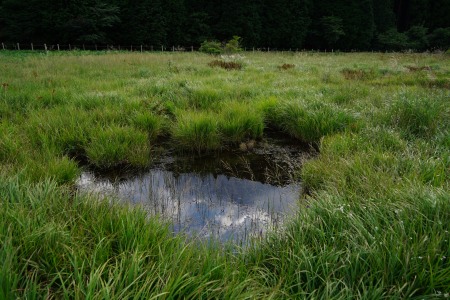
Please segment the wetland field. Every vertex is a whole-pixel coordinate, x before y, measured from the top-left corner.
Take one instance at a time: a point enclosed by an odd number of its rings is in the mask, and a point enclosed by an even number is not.
[[[50,52],[0,51],[0,299],[341,299],[450,299],[450,54],[383,53],[245,52],[221,57],[198,53]]]

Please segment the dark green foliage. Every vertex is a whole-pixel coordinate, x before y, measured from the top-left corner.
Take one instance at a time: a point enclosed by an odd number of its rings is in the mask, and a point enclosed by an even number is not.
[[[342,18],[337,17],[333,16],[325,16],[321,18],[321,22],[323,33],[323,35],[328,46],[331,46],[335,44],[341,37],[345,35],[345,33],[343,27],[343,22]]]
[[[222,46],[220,42],[214,41],[204,41],[201,45],[199,51],[210,54],[220,54],[222,51]]]
[[[408,48],[408,39],[407,34],[398,32],[395,28],[391,28],[385,32],[378,35],[378,39],[379,47],[382,49],[399,50]]]
[[[445,50],[450,48],[450,27],[446,27],[448,28],[438,28],[433,31],[428,37],[429,42],[431,47]]]
[[[199,51],[210,54],[219,54],[224,53],[229,54],[238,52],[243,50],[242,49],[240,43],[242,39],[241,37],[237,36],[232,36],[234,37],[230,40],[223,46],[220,42],[216,41],[204,41],[199,49]]]
[[[225,53],[235,53],[241,51],[242,51],[242,49],[240,45],[242,38],[238,36],[233,36],[233,38],[227,42],[224,48]]]
[[[277,49],[297,49],[301,48],[355,50],[367,50],[373,48],[396,50],[411,48],[419,51],[429,48],[444,48],[446,34],[441,29],[449,28],[450,2],[445,0],[386,0],[338,1],[326,0],[315,1],[309,0],[282,0],[278,1],[260,0],[237,1],[175,0],[164,1],[160,0],[81,0],[76,2],[31,0],[26,2],[18,0],[1,0],[0,5],[0,41],[11,43],[28,43],[67,44],[72,43],[130,45],[138,45],[155,46],[155,50],[163,46],[199,46],[203,41],[217,39],[221,44],[236,35],[242,37],[242,46]],[[430,33],[439,30],[427,42],[426,27]],[[406,42],[403,33],[407,36]]]

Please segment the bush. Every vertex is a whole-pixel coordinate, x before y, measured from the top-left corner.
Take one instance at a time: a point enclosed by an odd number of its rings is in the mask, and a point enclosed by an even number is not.
[[[241,37],[237,36],[232,36],[234,37],[230,40],[223,46],[220,42],[216,41],[204,41],[201,45],[199,51],[202,52],[210,54],[219,55],[217,54],[228,53],[226,54],[235,53],[241,51],[242,51],[242,49],[240,45],[241,39]]]
[[[433,31],[428,37],[430,47],[444,50],[450,48],[450,27],[446,27],[448,28],[438,28]],[[449,53],[449,51],[446,52]]]
[[[411,48],[417,50],[423,50],[427,48],[428,46],[428,42],[427,33],[428,29],[422,26],[413,26],[405,33],[408,37],[409,41],[409,48]]]
[[[401,33],[396,30],[395,28],[391,28],[385,32],[378,35],[378,42],[381,48],[387,50],[396,50],[396,51],[408,48],[409,44],[408,43],[408,37],[405,33]]]
[[[227,42],[224,48],[224,52],[227,53],[234,53],[242,51],[242,49],[240,45],[241,39],[241,37],[237,36],[233,36],[233,38]]]
[[[202,52],[210,54],[216,54],[214,55],[221,54],[223,50],[222,47],[221,43],[216,41],[204,41],[201,45],[199,51]]]

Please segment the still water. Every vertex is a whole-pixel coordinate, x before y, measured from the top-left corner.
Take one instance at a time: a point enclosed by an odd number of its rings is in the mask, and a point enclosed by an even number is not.
[[[87,171],[82,174],[77,183],[80,191],[116,197],[121,201],[142,206],[151,215],[158,215],[170,222],[174,232],[184,232],[192,236],[208,239],[212,237],[223,242],[230,241],[245,243],[251,237],[260,237],[268,230],[279,229],[287,215],[295,213],[301,189],[300,183],[293,180],[291,174],[300,150],[296,146],[278,145],[273,142],[269,144],[267,140],[250,151],[243,153],[239,151],[230,151],[202,157],[166,157],[146,172],[138,174],[115,173],[105,174]]]

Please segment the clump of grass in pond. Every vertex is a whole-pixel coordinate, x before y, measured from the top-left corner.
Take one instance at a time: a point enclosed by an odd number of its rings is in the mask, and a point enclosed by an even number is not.
[[[136,114],[133,119],[132,122],[136,127],[147,132],[150,140],[151,141],[155,140],[159,136],[164,133],[166,127],[164,118],[158,115],[156,115],[151,112],[141,112]]]
[[[171,134],[175,146],[182,150],[194,151],[198,153],[206,151],[215,150],[221,148],[221,142],[218,127],[218,117],[215,113],[204,111],[178,111],[177,114],[176,121],[172,126]]]
[[[274,114],[268,117],[271,124],[282,129],[289,134],[298,139],[307,142],[318,142],[323,136],[348,129],[358,129],[357,119],[351,113],[336,106],[329,104],[314,102],[305,103],[303,102],[295,102],[291,101],[282,105],[274,109]]]
[[[59,157],[52,153],[48,153],[41,157],[33,159],[28,160],[24,162],[24,177],[35,182],[39,182],[47,178],[51,178],[58,184],[65,184],[73,182],[77,179],[80,174],[77,162],[71,159],[66,156]]]
[[[148,165],[151,161],[148,134],[130,127],[112,126],[104,128],[97,127],[92,129],[90,133],[90,140],[86,148],[86,154],[89,161],[98,168],[112,168],[123,165],[127,165],[137,167],[143,167]]]
[[[208,66],[213,67],[218,67],[222,68],[226,70],[241,70],[243,66],[242,67],[242,63],[233,61],[214,60],[210,62],[209,61]]]
[[[264,118],[262,112],[250,106],[251,105],[238,102],[228,102],[220,113],[218,126],[223,140],[229,143],[237,143],[242,142],[246,139],[257,139],[262,136],[264,128]]]

